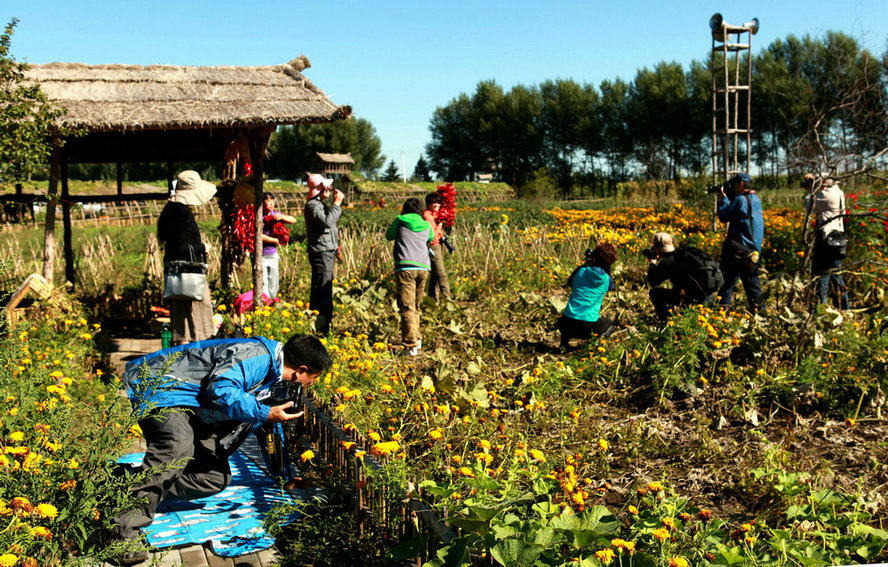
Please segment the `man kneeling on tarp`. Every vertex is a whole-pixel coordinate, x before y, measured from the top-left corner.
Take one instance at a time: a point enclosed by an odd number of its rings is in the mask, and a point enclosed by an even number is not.
[[[147,413],[139,422],[148,447],[140,470],[158,470],[131,490],[141,504],[118,517],[117,538],[138,538],[140,529],[151,524],[158,504],[163,501],[202,498],[225,490],[231,480],[228,458],[249,433],[267,424],[281,424],[303,416],[293,401],[278,403],[280,387],[298,384],[306,388],[331,367],[332,361],[325,347],[315,336],[296,335],[283,344],[263,338],[207,340],[159,351],[129,362],[122,377],[133,407]],[[148,557],[146,552],[130,552],[118,558],[121,564],[137,563]],[[284,474],[289,473],[288,467],[281,467]]]

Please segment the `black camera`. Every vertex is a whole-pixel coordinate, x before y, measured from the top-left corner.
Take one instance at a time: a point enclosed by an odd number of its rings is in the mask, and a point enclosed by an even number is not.
[[[653,248],[642,249],[642,254],[647,258],[650,260],[655,260],[658,256],[658,255],[657,251]]]
[[[721,192],[722,192],[723,188],[726,188],[726,184],[722,184],[720,185],[708,185],[706,189],[706,193],[709,194],[717,194]]]
[[[812,177],[804,177],[800,185],[801,188],[807,189],[811,189],[813,186],[814,182],[814,178]]]
[[[295,381],[289,381],[281,379],[274,383],[270,388],[269,395],[261,400],[262,405],[277,406],[285,404],[287,402],[292,401],[293,405],[284,412],[291,415],[299,413],[302,407],[303,390],[302,383]]]
[[[453,243],[452,243],[447,235],[442,235],[440,241],[447,249],[449,253],[453,253],[455,249],[455,247]]]

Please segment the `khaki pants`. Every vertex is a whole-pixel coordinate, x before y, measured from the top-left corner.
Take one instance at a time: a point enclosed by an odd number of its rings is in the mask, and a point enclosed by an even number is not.
[[[429,280],[429,288],[428,293],[429,297],[437,300],[442,299],[451,299],[451,294],[448,277],[444,264],[444,254],[443,249],[440,244],[429,246],[435,255],[431,257],[431,272]]]
[[[420,307],[430,272],[426,270],[403,270],[395,272],[397,303],[401,318],[401,338],[402,346],[406,348],[413,348],[421,338],[420,327]]]

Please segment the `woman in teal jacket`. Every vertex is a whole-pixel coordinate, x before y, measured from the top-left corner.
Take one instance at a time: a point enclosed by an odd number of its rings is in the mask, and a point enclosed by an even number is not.
[[[614,284],[610,274],[610,268],[617,258],[616,249],[611,243],[604,243],[592,250],[586,250],[584,263],[576,268],[566,282],[572,288],[567,307],[556,325],[561,333],[561,348],[567,350],[571,338],[587,340],[593,333],[600,336],[606,336],[612,332],[614,325],[612,320],[600,317],[600,309],[605,293],[614,289]]]

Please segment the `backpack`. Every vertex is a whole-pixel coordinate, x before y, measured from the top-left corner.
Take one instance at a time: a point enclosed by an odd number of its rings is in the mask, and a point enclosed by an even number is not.
[[[719,290],[725,282],[721,271],[719,262],[711,256],[698,248],[684,245],[676,250],[682,252],[683,266],[689,282],[692,286],[697,288],[707,296]]]

